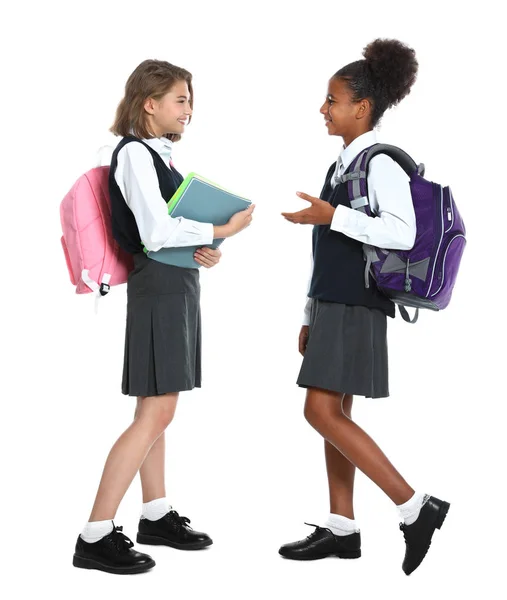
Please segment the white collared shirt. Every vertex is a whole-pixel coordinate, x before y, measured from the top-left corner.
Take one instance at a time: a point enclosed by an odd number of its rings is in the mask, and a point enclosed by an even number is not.
[[[371,160],[367,177],[368,197],[372,213],[377,216],[371,217],[360,211],[341,205],[336,208],[330,228],[358,241],[381,248],[407,250],[413,247],[416,235],[416,219],[409,184],[410,178],[397,163],[386,155],[377,155]],[[331,182],[332,188],[336,186],[334,176],[343,174],[358,154],[377,142],[376,131],[369,131],[356,138],[349,146],[343,148],[338,160]],[[310,321],[311,298],[308,298],[304,312],[303,325],[308,325]],[[309,293],[311,277],[307,288]]]
[[[118,152],[115,179],[128,206],[133,212],[142,242],[148,250],[155,251],[161,248],[190,246],[211,244],[213,240],[213,223],[203,223],[181,217],[171,217],[167,210],[167,201],[162,197],[153,159],[150,153],[141,143],[128,143]],[[142,140],[159,154],[168,166],[173,148],[173,142],[165,137]]]

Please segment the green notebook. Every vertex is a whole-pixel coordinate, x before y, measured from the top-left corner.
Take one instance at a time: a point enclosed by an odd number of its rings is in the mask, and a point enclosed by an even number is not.
[[[168,203],[168,212],[173,217],[182,217],[201,222],[211,223],[216,226],[226,224],[234,213],[247,209],[251,205],[251,201],[235,194],[207,179],[191,171],[182,182],[173,196]],[[149,258],[163,263],[186,268],[201,268],[199,264],[193,258],[195,251],[199,246],[163,248],[155,252],[145,250]],[[217,248],[225,239],[213,239],[213,243],[206,247]]]

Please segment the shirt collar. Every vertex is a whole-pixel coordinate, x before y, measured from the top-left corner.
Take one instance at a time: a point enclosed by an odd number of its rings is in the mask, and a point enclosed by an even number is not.
[[[143,142],[149,146],[154,150],[165,158],[170,159],[173,147],[174,142],[163,136],[159,138],[154,138],[142,139]],[[130,135],[134,135],[132,130]]]
[[[346,147],[344,146],[338,160],[338,166],[340,162],[343,164],[343,168],[342,172],[345,172],[356,156],[364,150],[377,142],[376,132],[372,130],[361,135],[356,138]]]

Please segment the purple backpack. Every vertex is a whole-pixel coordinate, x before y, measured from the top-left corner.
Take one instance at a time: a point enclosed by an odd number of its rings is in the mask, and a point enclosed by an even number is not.
[[[445,187],[427,180],[423,177],[425,169],[423,164],[417,165],[410,156],[398,147],[382,144],[375,144],[362,152],[356,157],[347,171],[337,181],[346,182],[351,207],[372,216],[367,194],[367,176],[370,159],[379,154],[386,154],[401,166],[410,178],[410,188],[416,217],[417,233],[413,248],[407,251],[382,249],[367,244],[363,245],[366,263],[365,276],[365,286],[369,288],[369,274],[371,270],[379,290],[396,303],[404,320],[415,324],[417,320],[420,307],[437,311],[446,308],[449,304],[466,242],[464,224],[454,201],[450,187]],[[417,308],[413,321],[408,314],[406,306]]]

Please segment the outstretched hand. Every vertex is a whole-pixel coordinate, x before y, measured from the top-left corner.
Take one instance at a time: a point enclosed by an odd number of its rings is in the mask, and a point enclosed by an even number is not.
[[[297,192],[297,195],[310,203],[310,207],[294,213],[281,213],[285,219],[293,223],[318,225],[331,224],[335,210],[335,208],[327,202],[318,198],[306,194],[301,192]]]

